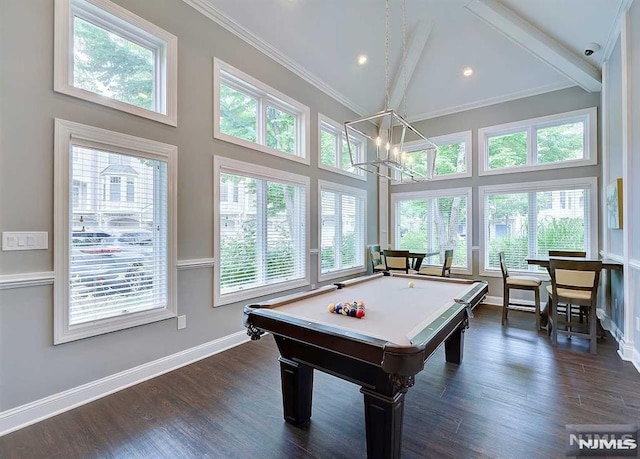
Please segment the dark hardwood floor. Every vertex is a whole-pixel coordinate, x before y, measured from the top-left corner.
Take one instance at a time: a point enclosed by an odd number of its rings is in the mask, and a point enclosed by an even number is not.
[[[316,371],[312,423],[304,431],[284,423],[282,415],[278,353],[271,336],[256,342],[248,343],[0,438],[0,459],[19,458],[358,458],[366,455],[362,397],[357,386]],[[510,312],[508,326],[500,327],[500,309],[480,305],[465,337],[465,357],[461,366],[445,363],[443,346],[433,355],[406,396],[402,453],[404,458],[564,458],[565,424],[640,423],[640,376],[631,363],[620,361],[612,337],[598,342],[598,355],[589,355],[587,340],[559,338],[559,348],[551,347],[545,332],[535,333],[533,315],[519,311]]]

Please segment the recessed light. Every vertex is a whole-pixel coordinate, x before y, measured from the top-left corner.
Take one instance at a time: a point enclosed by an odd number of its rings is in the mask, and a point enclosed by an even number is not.
[[[465,77],[469,77],[474,74],[472,73],[474,72],[472,68],[471,67],[467,67],[463,69],[463,74]]]
[[[363,65],[367,62],[367,58],[368,59],[366,55],[360,55],[357,61],[359,65]]]

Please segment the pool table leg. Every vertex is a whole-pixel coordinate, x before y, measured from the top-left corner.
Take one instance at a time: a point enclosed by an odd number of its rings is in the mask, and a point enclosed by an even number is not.
[[[404,393],[399,392],[392,396],[383,395],[365,388],[361,388],[361,392],[364,396],[367,451],[367,458],[400,458],[403,416],[404,402]]]
[[[460,364],[462,361],[463,356],[464,336],[464,327],[460,326],[445,340],[445,351],[446,361],[451,363]]]
[[[280,356],[281,379],[283,399],[284,417],[286,421],[300,428],[309,424],[311,415],[313,384],[313,368],[284,358]]]

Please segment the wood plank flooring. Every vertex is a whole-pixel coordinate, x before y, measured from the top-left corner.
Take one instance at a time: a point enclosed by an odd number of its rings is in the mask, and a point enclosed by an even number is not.
[[[284,423],[282,416],[278,353],[271,336],[258,341],[243,345],[0,438],[0,458],[262,458],[360,458],[366,456],[363,401],[357,386],[316,371],[312,423],[304,431]],[[404,458],[564,458],[565,424],[640,423],[640,376],[631,363],[619,360],[612,337],[598,342],[598,355],[589,355],[587,340],[559,338],[559,348],[551,347],[545,332],[536,333],[532,314],[510,311],[508,326],[500,327],[500,309],[480,305],[465,337],[465,356],[461,366],[445,363],[443,346],[431,358],[406,396],[402,453]]]

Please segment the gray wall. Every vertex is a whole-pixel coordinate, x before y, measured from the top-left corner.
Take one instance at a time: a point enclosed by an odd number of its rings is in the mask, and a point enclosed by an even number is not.
[[[602,154],[598,150],[598,165],[560,169],[486,176],[479,176],[477,134],[479,128],[591,107],[600,107],[600,93],[588,93],[576,86],[563,90],[525,98],[441,117],[413,123],[424,135],[433,137],[468,130],[472,130],[472,166],[473,176],[469,178],[445,180],[391,186],[391,193],[448,188],[471,187],[473,191],[472,222],[473,246],[479,246],[479,231],[481,220],[479,213],[478,186],[582,177],[599,177],[601,173],[600,158]],[[502,297],[502,277],[482,278],[489,282],[489,295]],[[479,279],[479,252],[474,251],[472,260],[473,278]],[[522,297],[533,300],[533,294],[529,297],[525,292]],[[598,138],[600,138],[600,123],[598,123]]]
[[[311,176],[311,248],[318,248],[317,179],[324,179],[368,189],[368,243],[377,241],[377,184],[373,178],[366,183],[317,168],[317,112],[339,121],[353,118],[354,114],[331,98],[200,14],[180,0],[114,0],[118,4],[177,36],[179,53],[178,124],[175,128],[53,92],[53,1],[49,0],[2,1],[0,19],[0,42],[2,59],[0,149],[0,231],[49,231],[49,247],[53,243],[53,118],[61,118],[178,146],[178,260],[208,258],[213,255],[213,155],[220,155]],[[186,314],[188,328],[178,331],[173,319],[53,347],[53,303],[51,285],[0,290],[0,412],[222,337],[242,330],[242,303],[212,309],[212,270],[207,268],[178,271],[178,305],[180,314]],[[214,55],[311,108],[311,166],[299,164],[213,139],[213,60]],[[53,271],[53,249],[44,251],[0,252],[0,274]],[[311,256],[311,283],[317,281],[317,256]]]
[[[622,177],[624,173],[623,168],[623,134],[622,129],[623,111],[622,104],[623,100],[622,77],[622,50],[620,37],[619,36],[608,61],[606,78],[605,99],[607,106],[607,118],[606,122],[608,127],[607,150],[607,170],[603,170],[603,181],[602,186],[606,186],[617,178]],[[611,304],[605,306],[606,313],[619,330],[624,333],[625,328],[624,317],[624,307],[625,309],[623,274],[619,272],[611,272],[611,281],[612,299]],[[621,258],[624,256],[623,229],[609,229],[607,224],[601,230],[606,234],[608,246],[608,254]],[[605,202],[603,204],[603,212],[607,211]]]
[[[631,300],[627,306],[627,310],[634,315],[633,325],[635,328],[633,332],[635,349],[640,353],[640,330],[637,322],[640,318],[640,238],[633,230],[640,230],[640,180],[634,180],[627,183],[629,187],[628,207],[631,211],[628,216],[629,229],[627,229],[630,247],[630,272],[627,278],[630,283]],[[640,92],[638,88],[640,80],[640,2],[635,1],[630,8],[631,25],[630,44],[631,59],[630,64],[631,98],[630,102],[633,112],[633,116],[629,127],[631,135],[631,148],[628,167],[630,173],[628,177],[637,177],[640,170],[640,115],[635,107],[640,107]]]
[[[608,119],[608,170],[603,172],[604,186],[610,183],[616,179],[623,176],[622,163],[623,154],[622,111],[622,67],[621,44],[619,37],[608,61],[608,66],[606,96]],[[623,256],[623,231],[619,229],[613,229],[605,228],[604,230],[608,232],[609,247],[608,248],[610,253],[621,257]]]

